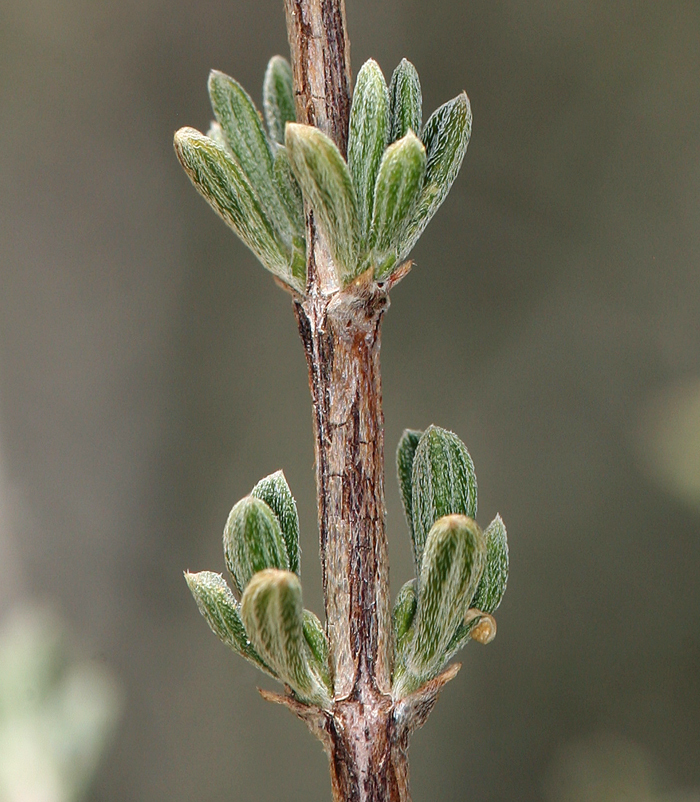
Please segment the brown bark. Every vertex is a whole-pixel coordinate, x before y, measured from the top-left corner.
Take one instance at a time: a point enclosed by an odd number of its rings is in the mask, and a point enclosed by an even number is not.
[[[347,288],[340,288],[328,248],[307,207],[307,284],[305,297],[295,300],[295,313],[308,364],[313,408],[320,544],[326,619],[334,693],[332,710],[319,710],[302,704],[288,696],[264,695],[291,708],[321,740],[329,756],[334,802],[409,802],[407,749],[411,732],[425,720],[443,685],[457,671],[447,672],[412,698],[396,701],[390,696],[393,652],[387,544],[385,531],[383,418],[380,367],[380,325],[389,303],[386,286],[380,287],[369,274],[360,277]],[[316,126],[335,141],[342,153],[346,153],[351,91],[349,48],[343,0],[284,0],[294,77],[298,122]],[[409,262],[395,276],[393,284],[409,270]]]
[[[407,738],[396,739],[391,693],[392,643],[384,496],[383,425],[380,367],[380,324],[389,299],[370,277],[361,278],[346,290],[339,287],[326,243],[314,224],[313,214],[307,209],[308,277],[306,297],[294,305],[307,360],[313,405],[320,544],[327,631],[334,688],[334,707],[315,718],[307,712],[302,715],[323,741],[329,756],[334,801],[346,802],[408,802]],[[343,0],[285,0],[296,97],[297,121],[316,126],[333,139],[342,153],[346,153],[351,91],[350,59]]]

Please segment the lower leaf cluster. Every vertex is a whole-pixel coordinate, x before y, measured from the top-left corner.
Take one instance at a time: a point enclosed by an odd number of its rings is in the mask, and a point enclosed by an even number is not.
[[[303,609],[301,583],[299,577],[299,528],[296,504],[283,474],[280,470],[258,483],[250,494],[235,505],[226,523],[223,540],[226,562],[233,581],[233,592],[221,575],[212,572],[186,573],[185,578],[201,612],[212,630],[225,644],[267,673],[287,684],[299,700],[326,708],[330,706],[332,692],[328,662],[328,645],[322,625],[313,612]]]
[[[486,644],[495,637],[496,623],[491,615],[501,602],[506,587],[508,571],[508,551],[506,529],[499,515],[483,532],[475,521],[477,509],[477,484],[472,460],[464,444],[455,434],[432,425],[424,432],[405,430],[397,449],[397,469],[403,505],[411,535],[417,576],[402,587],[394,604],[393,616],[396,656],[393,684],[393,696],[401,698],[415,691],[438,674],[455,653],[472,638]]]

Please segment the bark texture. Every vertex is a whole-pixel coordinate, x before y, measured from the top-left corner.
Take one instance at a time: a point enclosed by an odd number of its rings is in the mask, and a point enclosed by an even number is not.
[[[407,739],[396,739],[390,687],[393,655],[384,498],[383,423],[380,364],[380,324],[389,299],[369,276],[346,289],[339,288],[327,245],[315,225],[312,212],[307,209],[307,296],[294,305],[307,360],[313,407],[320,542],[326,621],[335,698],[332,711],[319,712],[315,719],[307,710],[302,716],[322,740],[329,757],[334,800],[342,802],[408,802]],[[293,68],[298,121],[321,128],[346,154],[351,92],[349,48],[343,0],[284,0]]]
[[[295,300],[295,313],[308,364],[313,408],[320,544],[326,620],[334,694],[332,710],[316,710],[289,697],[265,693],[266,698],[289,706],[321,740],[329,757],[334,802],[410,802],[407,752],[410,733],[425,720],[443,685],[457,671],[447,672],[412,698],[395,701],[391,695],[393,649],[387,544],[385,530],[383,413],[379,355],[381,319],[389,303],[386,286],[378,285],[369,272],[345,288],[340,287],[326,241],[315,225],[312,211],[307,208],[307,284],[305,297]],[[346,153],[351,94],[351,75],[344,0],[284,0],[293,69],[298,122],[316,126],[335,141],[342,153]],[[409,270],[409,262],[396,275],[393,284]]]

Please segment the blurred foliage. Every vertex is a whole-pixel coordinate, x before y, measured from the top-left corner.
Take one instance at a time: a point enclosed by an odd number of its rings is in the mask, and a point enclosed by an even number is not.
[[[679,498],[700,509],[700,379],[686,379],[667,386],[653,396],[641,413],[637,433],[638,447],[645,463],[651,474],[661,485]]]
[[[49,611],[17,606],[6,618],[0,628],[0,802],[77,802],[84,798],[101,756],[117,721],[122,702],[120,689],[113,675],[102,665],[80,659],[62,623]]]
[[[549,802],[700,802],[700,790],[676,791],[664,790],[658,769],[649,755],[637,745],[620,737],[608,735],[600,735],[568,745],[561,750],[551,770],[546,783],[546,796]]]

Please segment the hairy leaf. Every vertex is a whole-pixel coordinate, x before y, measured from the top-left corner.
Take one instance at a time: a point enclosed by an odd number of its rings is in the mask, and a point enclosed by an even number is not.
[[[412,470],[412,497],[413,547],[417,570],[421,571],[421,561],[425,542],[431,528],[436,521],[446,515],[459,514],[475,518],[477,510],[477,486],[473,463],[465,445],[455,434],[439,427],[431,426],[421,436],[415,452]]]
[[[357,260],[359,227],[355,194],[348,167],[335,144],[319,130],[311,126],[291,123],[286,126],[285,142],[292,169],[303,192],[313,210],[316,219],[325,236],[339,274],[338,279],[342,285],[349,283],[357,274],[358,267]]]
[[[293,224],[296,236],[303,240],[305,236],[305,224],[302,192],[291,168],[288,154],[284,146],[280,146],[276,152],[273,166],[275,183],[281,199]]]
[[[332,690],[331,684],[329,664],[329,647],[323,626],[317,616],[311,611],[303,609],[303,633],[312,655],[316,663],[317,670],[324,683],[329,690]]]
[[[416,135],[420,134],[422,122],[422,95],[420,82],[417,70],[411,62],[404,58],[394,71],[389,88],[390,100],[391,133],[390,140],[393,142],[405,136],[409,130],[413,131]]]
[[[303,633],[303,612],[301,586],[298,578],[293,572],[268,569],[255,574],[247,586],[241,602],[241,616],[250,639],[255,649],[284,682],[288,684],[300,699],[324,707],[330,706],[330,697],[327,689],[315,669],[315,662]]]
[[[382,158],[389,140],[389,94],[384,77],[376,61],[370,59],[363,65],[358,74],[352,100],[349,124],[348,149],[348,164],[356,193],[362,243],[366,243],[372,218],[376,180]]]
[[[405,429],[402,435],[397,448],[396,458],[398,481],[404,512],[411,536],[413,542],[412,486],[412,474],[415,452],[423,431]]]
[[[271,675],[277,676],[264,662],[250,643],[240,616],[240,606],[222,576],[212,572],[204,571],[196,573],[185,572],[185,578],[200,611],[207,621],[211,629],[223,643]]]
[[[403,232],[410,220],[421,190],[426,167],[426,156],[424,146],[410,130],[405,136],[388,147],[383,156],[376,184],[370,244],[374,266],[375,278],[379,281],[386,279],[391,273],[397,262]]]
[[[288,559],[288,568],[299,576],[300,570],[299,523],[296,503],[282,470],[280,470],[260,480],[253,489],[251,495],[265,502],[275,515],[279,523]]]
[[[443,105],[432,114],[425,126],[421,137],[426,150],[427,157],[426,172],[422,190],[411,224],[407,228],[400,251],[400,260],[409,253],[447,195],[458,173],[465,154],[471,133],[472,117],[470,105],[465,92]]]
[[[246,91],[232,78],[218,71],[211,71],[209,78],[209,92],[213,110],[228,145],[260,200],[268,216],[289,248],[293,234],[292,225],[276,189],[273,173],[273,154],[256,107]]]
[[[498,608],[505,592],[508,577],[509,563],[507,536],[506,527],[498,514],[484,532],[487,548],[486,567],[473,601],[472,606],[485,613],[492,613]]]
[[[406,582],[399,591],[394,604],[392,615],[397,654],[401,655],[404,650],[404,646],[411,627],[413,623],[417,607],[416,580],[413,579]]]
[[[253,496],[247,496],[233,507],[225,526],[223,540],[226,563],[233,579],[236,592],[242,593],[254,574],[268,568],[289,570],[289,562],[279,522],[274,512],[264,501]]]
[[[296,120],[292,70],[289,61],[278,55],[271,58],[266,69],[263,86],[263,106],[268,130],[272,139],[279,144],[284,144],[285,124]]]
[[[398,693],[413,690],[438,673],[444,665],[450,643],[466,613],[484,568],[486,545],[482,533],[475,521],[463,515],[450,515],[437,520],[427,538],[418,587],[418,602],[414,624],[415,631],[405,661],[405,677],[398,682]]]
[[[229,152],[216,142],[192,128],[183,128],[176,133],[174,143],[177,156],[193,184],[208,203],[254,253],[266,268],[287,284],[303,292],[304,284],[292,274],[291,266],[292,256],[288,244],[280,235],[239,164]]]

